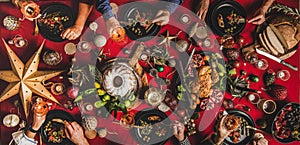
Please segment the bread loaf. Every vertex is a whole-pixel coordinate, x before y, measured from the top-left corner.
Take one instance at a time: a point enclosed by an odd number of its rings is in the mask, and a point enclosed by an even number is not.
[[[298,42],[294,37],[295,37],[297,30],[297,28],[290,24],[286,23],[284,24],[278,25],[277,28],[283,36],[287,43],[289,47],[289,49],[293,48]]]

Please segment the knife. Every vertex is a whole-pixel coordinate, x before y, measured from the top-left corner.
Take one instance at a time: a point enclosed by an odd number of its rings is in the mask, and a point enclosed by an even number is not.
[[[295,71],[298,71],[298,68],[288,63],[283,60],[282,60],[279,58],[268,53],[263,51],[256,48],[256,52],[259,54],[264,56],[277,62],[284,65],[285,66],[290,68]]]
[[[185,68],[184,70],[188,70],[187,69],[192,59],[195,52],[195,49],[197,48],[194,48],[191,53]]]

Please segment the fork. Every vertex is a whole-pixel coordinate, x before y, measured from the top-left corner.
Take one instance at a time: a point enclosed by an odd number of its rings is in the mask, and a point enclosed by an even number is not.
[[[266,132],[262,130],[248,125],[248,126],[245,127],[248,129],[250,129],[261,132],[261,133],[268,134]]]

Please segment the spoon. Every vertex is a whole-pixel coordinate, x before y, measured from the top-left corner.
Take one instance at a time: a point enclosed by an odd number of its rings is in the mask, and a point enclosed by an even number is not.
[[[36,18],[34,21],[35,22],[35,26],[33,35],[36,36],[37,36],[37,35],[39,32],[38,24],[36,23],[38,23]]]

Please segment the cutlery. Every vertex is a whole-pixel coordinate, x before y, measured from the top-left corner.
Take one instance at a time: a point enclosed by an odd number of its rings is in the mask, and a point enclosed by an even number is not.
[[[190,63],[192,59],[195,52],[195,49],[197,48],[194,48],[191,53],[186,66],[184,70],[187,70]]]
[[[263,51],[256,48],[256,52],[259,54],[264,56],[277,62],[284,65],[285,66],[295,71],[298,71],[298,68],[288,63],[283,60],[282,60],[279,58],[275,56]]]
[[[266,132],[262,130],[248,125],[248,126],[245,127],[248,129],[250,129],[261,132],[265,134],[268,134]]]
[[[39,31],[37,19],[34,20],[35,26],[33,35],[36,36],[38,35]]]

